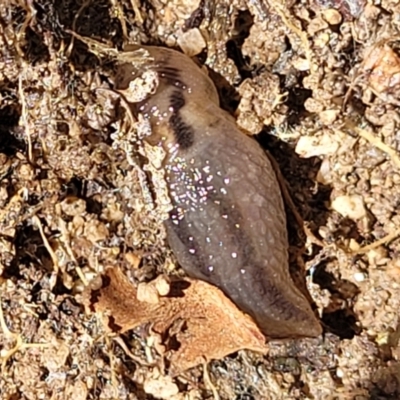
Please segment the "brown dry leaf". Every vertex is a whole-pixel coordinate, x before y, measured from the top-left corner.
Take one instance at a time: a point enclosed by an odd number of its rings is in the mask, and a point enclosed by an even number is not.
[[[137,298],[137,290],[128,280],[119,269],[109,268],[101,278],[101,283],[97,282],[92,284],[84,293],[84,302],[87,309],[101,314],[106,327],[114,332],[122,333],[141,325],[151,323],[154,331],[161,334],[167,333],[176,320],[183,320],[185,328],[176,334],[176,339],[180,344],[179,349],[170,351],[169,358],[171,364],[170,375],[176,375],[205,361],[222,358],[241,349],[247,349],[260,352],[267,352],[265,338],[251,318],[240,311],[219,289],[204,282],[189,279],[171,282],[168,296],[160,298],[158,303],[141,302]]]

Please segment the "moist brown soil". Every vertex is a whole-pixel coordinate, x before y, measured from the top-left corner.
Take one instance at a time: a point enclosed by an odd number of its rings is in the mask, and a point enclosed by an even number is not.
[[[399,108],[400,100],[399,3],[395,0],[367,3],[362,0],[247,1],[119,0],[3,0],[0,5],[0,297],[1,303],[0,348],[0,398],[5,400],[28,399],[237,399],[400,399],[399,307],[400,303],[400,159]],[[113,59],[71,35],[70,30],[120,52],[128,42],[172,47],[196,53],[219,89],[222,106],[235,116],[239,125],[271,153],[279,165],[294,205],[287,208],[293,278],[306,284],[324,326],[325,335],[318,339],[271,342],[267,356],[244,350],[170,378],[157,351],[157,342],[141,328],[117,336],[107,333],[97,315],[83,310],[82,291],[87,282],[110,266],[122,268],[133,283],[148,282],[162,274],[183,275],[167,245],[162,222],[166,212],[154,199],[154,182],[149,182],[140,140],[124,136],[127,114],[119,96],[113,92]]]

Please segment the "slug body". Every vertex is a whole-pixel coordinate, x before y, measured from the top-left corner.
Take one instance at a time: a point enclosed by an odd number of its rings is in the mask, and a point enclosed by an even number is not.
[[[157,47],[144,47],[154,59],[154,69],[158,72],[159,85],[155,93],[135,108],[150,120],[152,130],[151,143],[162,145],[167,153],[164,164],[171,199],[174,207],[166,224],[169,243],[180,264],[188,275],[208,282],[220,288],[243,311],[252,316],[265,335],[270,338],[314,337],[321,334],[321,327],[308,302],[290,278],[288,264],[286,219],[279,186],[273,169],[265,153],[255,140],[241,132],[230,115],[219,107],[218,95],[214,84],[203,70],[191,59],[177,51]],[[126,89],[132,77],[126,65],[121,67],[116,80],[118,88]]]

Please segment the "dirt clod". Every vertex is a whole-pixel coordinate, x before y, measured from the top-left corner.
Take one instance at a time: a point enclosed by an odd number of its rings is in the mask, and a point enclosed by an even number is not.
[[[5,0],[0,2],[0,310],[0,399],[96,400],[101,399],[289,399],[397,399],[400,395],[400,310],[400,138],[399,89],[400,85],[399,4],[394,0],[367,2],[363,0],[246,1],[120,0],[77,1],[65,0]],[[222,106],[232,113],[240,127],[253,136],[278,162],[293,204],[287,208],[291,274],[301,290],[307,287],[326,334],[321,338],[268,343],[268,353],[264,343],[255,326],[216,289],[186,279],[167,244],[163,222],[171,209],[162,168],[163,152],[143,141],[151,133],[144,117],[133,113],[125,101],[141,101],[158,86],[158,75],[147,66],[146,52],[129,53],[129,60],[142,72],[125,91],[115,92],[115,64],[118,57],[127,56],[128,43],[177,47],[202,62],[218,88]],[[176,280],[190,285],[178,293],[174,292]]]

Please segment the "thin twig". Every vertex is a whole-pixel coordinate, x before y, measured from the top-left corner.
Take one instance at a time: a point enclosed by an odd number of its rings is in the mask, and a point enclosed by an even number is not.
[[[91,0],[86,0],[79,9],[75,15],[74,18],[72,25],[72,31],[75,31],[76,29],[76,24],[81,14],[86,7],[90,4]],[[66,51],[66,55],[68,58],[71,54],[73,49],[74,43],[74,35],[72,35],[71,41]]]
[[[217,390],[215,386],[212,382],[208,372],[207,363],[208,362],[204,362],[203,365],[203,378],[204,382],[208,389],[209,389],[212,391],[214,400],[220,400],[220,397]]]
[[[47,343],[24,343],[21,334],[17,334],[10,331],[5,321],[2,305],[1,298],[0,296],[0,327],[4,335],[8,339],[12,339],[16,341],[14,347],[4,352],[4,349],[0,355],[0,359],[2,359],[1,366],[1,371],[3,372],[8,361],[13,355],[19,351],[30,348],[42,348],[51,346]]]
[[[22,81],[23,77],[25,74],[25,67],[23,67],[23,69],[22,73],[20,73],[18,80],[18,91],[21,101],[22,110],[21,111],[21,116],[23,124],[24,129],[26,134],[28,145],[28,159],[30,163],[33,163],[33,152],[32,147],[31,132],[30,127],[27,116],[27,107],[25,97],[22,86]]]
[[[127,26],[126,21],[124,17],[123,7],[120,3],[119,0],[111,0],[111,2],[112,4],[115,9],[116,13],[121,25],[123,35],[126,40],[130,39],[129,38]]]
[[[315,72],[312,61],[313,55],[306,32],[297,27],[289,18],[291,18],[290,11],[285,7],[286,3],[281,1],[274,0],[270,0],[268,3],[275,11],[281,18],[283,23],[296,35],[298,36],[305,50],[305,54],[309,65],[310,74],[313,74]]]
[[[70,244],[70,240],[69,233],[65,226],[65,224],[60,224],[61,237],[59,239],[62,243],[66,252],[73,262],[75,267],[75,271],[76,271],[84,286],[86,287],[90,284],[89,283],[80,267],[78,262],[74,254]]]
[[[129,350],[127,346],[123,340],[120,336],[115,336],[113,339],[133,361],[137,363],[138,365],[150,367],[151,366],[155,366],[155,363],[149,363],[141,358],[136,356]]]
[[[390,156],[392,160],[396,165],[399,169],[400,167],[400,160],[399,153],[394,149],[387,145],[381,140],[373,134],[370,132],[364,129],[358,128],[356,126],[355,130],[358,134],[370,143]]]
[[[362,254],[374,249],[378,248],[379,246],[387,244],[400,236],[400,229],[397,230],[376,241],[370,244],[360,248],[359,249],[352,252],[352,254]]]
[[[139,5],[137,4],[137,0],[130,0],[131,5],[133,10],[135,14],[135,19],[141,24],[143,24],[144,20],[139,9]]]
[[[44,233],[43,226],[39,218],[35,215],[32,218],[32,220],[38,228],[44,245],[50,256],[53,262],[54,272],[57,275],[60,269],[59,266],[58,258],[51,246],[45,234]]]

